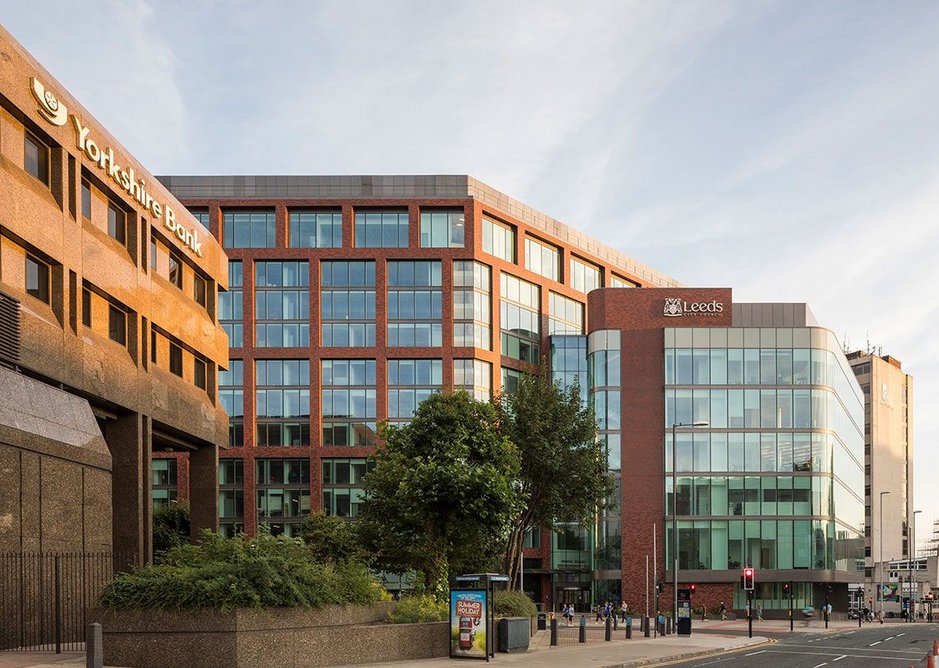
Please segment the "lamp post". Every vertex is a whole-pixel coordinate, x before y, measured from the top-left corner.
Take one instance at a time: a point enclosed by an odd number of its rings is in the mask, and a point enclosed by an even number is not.
[[[673,626],[677,634],[678,604],[678,573],[679,569],[677,515],[677,471],[676,448],[676,428],[681,427],[706,427],[710,425],[707,421],[695,421],[691,423],[673,423],[671,428],[672,436],[672,452],[671,461],[673,490],[672,499],[673,560],[673,616],[672,620]]]
[[[915,537],[915,527],[916,515],[923,511],[917,510],[912,513],[912,520],[908,527],[908,549],[907,554],[908,558],[909,580],[908,586],[909,590],[909,599],[907,611],[908,622],[912,623],[915,622],[915,608],[913,572],[913,562],[916,558]]]
[[[879,551],[880,555],[880,581],[878,585],[878,599],[880,603],[880,618],[883,619],[883,589],[884,575],[883,552],[883,537],[884,533],[883,520],[883,496],[892,493],[889,491],[880,491],[880,547]]]

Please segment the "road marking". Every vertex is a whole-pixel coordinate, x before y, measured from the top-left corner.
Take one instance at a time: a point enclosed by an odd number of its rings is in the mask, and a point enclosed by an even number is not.
[[[894,639],[895,636],[891,636],[884,639],[884,642]]]
[[[822,667],[827,665],[827,661],[826,663],[822,663],[815,666],[812,668],[822,668]]]
[[[856,633],[856,631],[849,631],[851,632],[847,632],[843,635],[850,635]]]
[[[844,658],[846,658],[847,655],[842,655],[832,660],[832,663],[840,660]]]
[[[876,641],[872,643],[867,646],[871,647],[875,646],[881,643],[883,641]]]
[[[761,650],[759,651],[758,651],[746,654],[745,656],[751,656],[763,653],[767,650]]]
[[[899,633],[894,637],[900,637],[905,635],[905,632],[901,633]]]

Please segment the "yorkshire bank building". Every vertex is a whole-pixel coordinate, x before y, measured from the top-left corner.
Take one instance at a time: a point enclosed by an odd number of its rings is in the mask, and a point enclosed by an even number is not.
[[[589,528],[532,532],[525,546],[524,590],[550,610],[571,602],[579,612],[606,599],[625,601],[636,610],[655,605],[654,582],[665,584],[659,607],[668,610],[677,556],[679,585],[697,584],[695,605],[745,607],[741,568],[757,568],[756,600],[769,614],[789,608],[783,585],[793,582],[794,605],[849,607],[849,585],[865,582],[864,395],[832,331],[818,323],[806,304],[734,303],[731,288],[691,288],[469,176],[152,176],[4,31],[0,100],[0,552],[110,551],[131,554],[136,564],[151,559],[149,518],[154,505],[188,500],[195,529],[293,534],[306,514],[318,510],[355,520],[380,421],[404,424],[429,394],[463,389],[485,401],[545,364],[562,385],[578,377],[596,414],[617,496]]]

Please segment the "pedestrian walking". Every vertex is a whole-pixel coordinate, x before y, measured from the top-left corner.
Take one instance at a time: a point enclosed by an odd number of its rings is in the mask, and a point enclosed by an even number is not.
[[[624,624],[627,617],[628,607],[624,599],[620,605],[621,619]]]
[[[726,615],[727,609],[725,603],[721,600],[719,608],[721,620],[724,621],[726,620]]]
[[[763,609],[761,604],[757,604],[756,609],[756,616],[757,620],[762,622],[763,620]]]

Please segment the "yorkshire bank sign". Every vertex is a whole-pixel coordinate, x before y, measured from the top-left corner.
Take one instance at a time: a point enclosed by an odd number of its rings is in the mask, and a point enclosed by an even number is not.
[[[162,221],[163,225],[194,253],[203,258],[201,240],[195,228],[186,228],[182,223],[177,221],[175,212],[168,204],[158,202],[146,189],[146,181],[137,175],[133,167],[124,168],[115,159],[112,147],[102,148],[91,135],[91,129],[83,125],[75,114],[68,115],[66,108],[51,91],[47,90],[36,78],[31,78],[31,87],[33,95],[39,104],[39,111],[43,118],[53,125],[60,126],[65,125],[69,116],[76,134],[76,145],[99,169],[121,189],[128,193],[146,211],[154,218]]]

